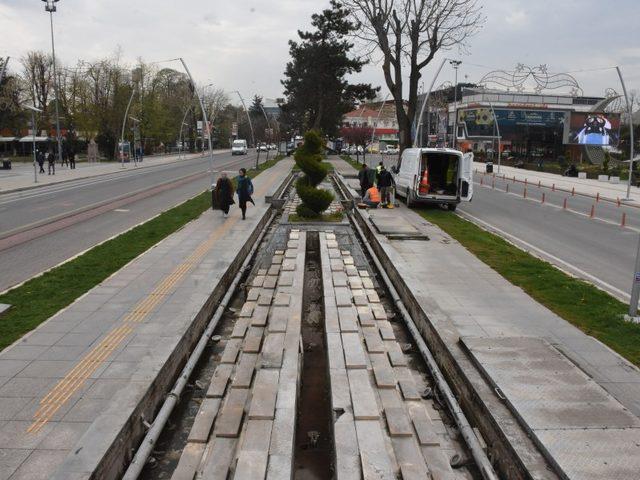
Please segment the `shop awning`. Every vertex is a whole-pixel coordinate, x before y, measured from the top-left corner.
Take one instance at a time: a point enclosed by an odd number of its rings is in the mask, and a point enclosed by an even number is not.
[[[16,140],[18,138],[16,137],[6,137],[0,136],[0,143],[3,142],[11,142]]]
[[[25,136],[18,141],[21,143],[26,143],[33,142],[34,140],[33,136]],[[46,142],[50,140],[49,137],[37,136],[35,138],[36,143],[37,142]]]

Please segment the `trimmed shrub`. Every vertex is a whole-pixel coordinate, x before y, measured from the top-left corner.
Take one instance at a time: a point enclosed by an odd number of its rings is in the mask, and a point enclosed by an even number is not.
[[[294,157],[296,164],[304,174],[296,183],[296,190],[303,203],[298,207],[297,212],[301,217],[310,217],[309,213],[313,211],[314,216],[320,216],[330,205],[334,197],[333,193],[316,187],[327,177],[329,166],[322,162],[323,154],[322,139],[318,133],[314,131],[310,131],[305,134],[304,143],[301,147],[296,150]]]

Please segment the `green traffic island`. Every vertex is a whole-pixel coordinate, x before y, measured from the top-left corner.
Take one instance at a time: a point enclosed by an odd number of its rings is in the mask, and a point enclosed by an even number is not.
[[[640,366],[640,325],[623,320],[629,306],[589,283],[566,274],[551,264],[524,251],[496,235],[487,231],[455,214],[436,208],[415,209],[423,218],[439,227],[461,244],[468,250],[514,285],[519,287],[535,300],[586,333],[602,342],[635,365]]]
[[[134,259],[211,208],[211,193],[206,191],[166,211],[144,223],[129,230],[116,237],[94,247],[81,255],[34,278],[0,296],[0,304],[7,304],[13,307],[0,316],[0,351],[14,342],[100,283]],[[253,178],[285,157],[281,156],[259,165],[257,169],[248,170],[247,174]]]

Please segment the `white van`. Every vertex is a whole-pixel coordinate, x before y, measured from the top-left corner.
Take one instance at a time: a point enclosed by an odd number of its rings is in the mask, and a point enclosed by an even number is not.
[[[238,139],[233,141],[231,151],[233,156],[234,155],[246,155],[248,152],[247,141],[243,139]]]
[[[462,154],[459,150],[440,148],[410,148],[404,150],[398,166],[392,168],[397,194],[406,198],[408,207],[423,203],[445,204],[452,212],[461,201],[471,201],[473,193],[473,153]]]

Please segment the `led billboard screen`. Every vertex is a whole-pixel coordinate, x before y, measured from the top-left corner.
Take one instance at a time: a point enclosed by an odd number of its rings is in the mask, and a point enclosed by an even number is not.
[[[573,112],[571,115],[567,143],[584,145],[607,146],[616,146],[619,140],[620,118],[620,114],[600,113],[583,113]]]

